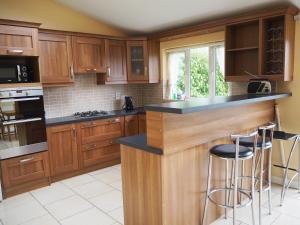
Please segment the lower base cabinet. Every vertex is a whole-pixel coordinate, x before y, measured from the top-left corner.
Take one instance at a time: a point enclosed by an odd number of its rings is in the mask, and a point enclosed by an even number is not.
[[[77,140],[76,129],[74,124],[68,124],[64,125],[52,126],[47,128],[47,137],[51,168],[51,177],[57,176],[72,172],[78,169],[78,161],[77,144]]]
[[[99,164],[99,163],[104,162],[120,159],[120,148],[119,144],[113,144],[113,141],[107,140],[109,141],[99,142],[83,146],[82,151],[83,163],[83,167],[88,167]]]
[[[48,151],[45,152],[37,153],[5,160],[1,160],[2,179],[4,192],[4,196],[7,197],[17,194],[35,189],[49,184],[50,171],[49,168]]]
[[[51,177],[55,181],[97,169],[113,165],[120,162],[120,146],[116,141],[119,137],[135,135],[140,132],[143,133],[145,129],[145,114],[140,119],[139,115],[132,115],[128,116],[123,116],[105,119],[94,120],[64,125],[56,125],[47,127],[47,135],[50,159]],[[139,121],[144,124],[139,125]]]

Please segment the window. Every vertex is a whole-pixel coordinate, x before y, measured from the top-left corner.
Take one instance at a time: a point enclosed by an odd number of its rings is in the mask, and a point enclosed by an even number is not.
[[[215,45],[210,45],[195,47],[180,49],[174,49],[167,52],[167,74],[165,94],[165,99],[174,99],[197,98],[205,98],[217,96],[227,96],[229,89],[228,85],[224,79],[224,48],[223,44],[213,44]]]

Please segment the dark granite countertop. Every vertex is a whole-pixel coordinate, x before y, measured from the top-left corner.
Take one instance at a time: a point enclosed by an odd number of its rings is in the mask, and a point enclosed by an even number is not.
[[[141,134],[143,135],[138,135],[126,137],[119,138],[117,141],[120,145],[121,144],[128,146],[148,152],[156,154],[161,155],[163,154],[162,150],[158,148],[152,147],[148,145],[147,144],[147,138],[145,134]]]
[[[91,117],[85,117],[87,118],[82,117],[68,116],[63,117],[51,118],[46,119],[46,126],[50,126],[57,125],[73,123],[88,121],[94,120],[111,118],[121,116],[133,115],[140,114],[145,114],[145,111],[143,107],[139,107],[132,111],[128,112],[127,112],[124,110],[120,110],[108,111],[110,112],[106,115],[103,115]]]
[[[33,144],[19,147],[2,150],[0,150],[0,160],[3,160],[21,156],[23,156],[36,153],[43,152],[48,150],[48,147],[47,142],[43,142],[41,143]]]
[[[147,105],[144,107],[146,111],[153,111],[170,113],[181,114],[189,113],[207,110],[220,108],[227,107],[239,106],[239,105],[255,103],[259,102],[279,99],[288,97],[292,95],[291,93],[273,93],[269,94],[253,94],[237,95],[225,97],[217,97],[210,99],[183,101],[170,102],[166,103],[156,104]]]

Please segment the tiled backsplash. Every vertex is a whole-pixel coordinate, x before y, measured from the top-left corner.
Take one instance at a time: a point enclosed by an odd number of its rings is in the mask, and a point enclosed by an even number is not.
[[[114,85],[96,85],[96,75],[89,74],[87,75],[77,75],[74,86],[49,88],[44,88],[44,97],[46,116],[48,118],[67,116],[79,111],[96,110],[106,110],[108,111],[122,108],[123,101],[120,100],[116,100],[116,94],[123,99],[123,96],[128,95],[133,97],[135,101],[135,106],[142,106],[146,104],[159,103],[163,101],[163,86],[162,82],[159,84],[136,84]],[[230,83],[230,95],[245,94],[247,90],[247,83]],[[274,88],[276,85],[272,84]]]
[[[133,96],[136,106],[143,106],[142,93],[143,85],[132,84],[128,85],[96,85],[96,75],[92,74],[87,75],[76,75],[75,80],[74,86],[62,87],[58,87],[44,88],[44,99],[46,115],[47,118],[66,116],[72,115],[74,113],[79,111],[96,110],[108,110],[121,109],[122,105],[121,100],[116,100],[116,93],[121,97],[125,95]]]

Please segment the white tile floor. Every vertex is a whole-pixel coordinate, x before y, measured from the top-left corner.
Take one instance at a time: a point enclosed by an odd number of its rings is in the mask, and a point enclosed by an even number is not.
[[[124,223],[123,215],[121,175],[120,170],[120,165],[115,166],[68,179],[55,183],[50,186],[12,197],[5,200],[0,204],[0,225],[119,225]],[[273,211],[272,215],[268,215],[268,206],[266,193],[264,197],[263,212],[263,225],[300,225],[300,194],[295,190],[288,191],[284,206],[279,207],[280,187],[274,184],[272,197],[273,207]],[[251,217],[251,207],[238,210],[238,225],[248,225],[252,224]],[[232,224],[231,214],[228,220],[220,219],[214,222],[213,225],[228,225]],[[258,222],[258,215],[256,215],[256,222]]]

